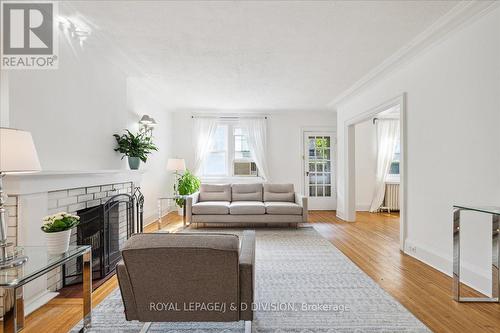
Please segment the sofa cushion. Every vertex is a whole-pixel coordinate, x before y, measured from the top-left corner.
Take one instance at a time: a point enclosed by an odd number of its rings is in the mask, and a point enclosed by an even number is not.
[[[229,214],[229,209],[230,203],[227,201],[204,201],[193,204],[192,209],[193,214],[202,215],[224,215]]]
[[[233,184],[231,188],[232,190],[232,201],[263,201],[263,184]]]
[[[224,184],[220,185],[216,184],[201,184],[200,189],[199,197],[199,201],[231,201],[231,184]]]
[[[259,201],[233,201],[230,205],[229,209],[230,213],[230,214],[237,215],[248,215],[265,214],[266,212],[265,207],[263,202]]]
[[[302,207],[295,203],[287,202],[265,202],[266,213],[268,214],[281,215],[301,215],[302,213]]]
[[[277,201],[282,202],[294,202],[295,200],[294,188],[293,184],[264,184],[264,196],[263,198],[265,202]]]

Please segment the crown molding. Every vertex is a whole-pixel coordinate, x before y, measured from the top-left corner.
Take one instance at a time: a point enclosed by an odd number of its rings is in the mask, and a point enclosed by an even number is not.
[[[445,39],[446,36],[462,27],[466,23],[478,18],[500,5],[500,1],[496,0],[482,1],[484,0],[474,0],[470,1],[464,1],[459,3],[425,30],[419,34],[407,44],[370,71],[364,76],[350,87],[339,95],[327,105],[330,108],[335,108],[349,98],[359,93],[385,76],[392,72],[401,65],[408,62],[423,52]]]

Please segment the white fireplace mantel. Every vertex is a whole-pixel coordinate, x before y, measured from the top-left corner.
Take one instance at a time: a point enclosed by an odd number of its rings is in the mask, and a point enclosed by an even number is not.
[[[133,182],[138,185],[142,178],[143,170],[91,170],[87,171],[45,171],[37,173],[27,173],[11,174],[4,177],[4,186],[5,190],[8,195],[21,195],[48,192],[67,189],[125,182]]]
[[[16,209],[15,207],[16,217],[9,217],[17,230],[15,244],[22,246],[36,246],[45,245],[45,236],[40,229],[42,218],[50,213],[49,200],[50,194],[59,191],[68,195],[72,192],[67,190],[89,188],[125,183],[132,183],[132,187],[139,186],[144,172],[140,170],[94,170],[92,171],[45,171],[37,173],[31,173],[9,174],[4,177],[4,189],[7,196],[15,197]],[[42,276],[25,286],[24,290],[25,306],[25,313],[28,314],[47,302],[58,294],[47,290],[47,276]]]

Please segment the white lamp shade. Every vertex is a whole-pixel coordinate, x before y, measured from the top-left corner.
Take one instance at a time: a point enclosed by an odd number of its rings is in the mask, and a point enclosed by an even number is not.
[[[0,128],[0,172],[6,173],[27,172],[37,172],[41,170],[41,168],[36,149],[30,132],[8,128]]]
[[[167,166],[167,170],[172,171],[184,171],[186,168],[184,159],[168,159]]]

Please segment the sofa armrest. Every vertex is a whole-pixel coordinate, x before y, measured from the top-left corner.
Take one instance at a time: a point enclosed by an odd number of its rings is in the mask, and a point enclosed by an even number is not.
[[[116,272],[118,279],[119,286],[124,306],[125,314],[127,320],[137,320],[138,318],[137,310],[135,301],[135,297],[133,291],[128,272],[124,263],[122,259],[116,266]]]
[[[185,210],[186,208],[186,218],[187,222],[191,223],[192,219],[192,209],[193,205],[197,203],[199,198],[199,192],[195,192],[187,197],[186,199],[185,206],[186,204]]]
[[[240,320],[253,320],[253,314],[252,305],[254,298],[255,274],[255,231],[245,230],[241,238],[241,242],[239,259],[240,283],[240,301],[242,306],[240,313]]]
[[[295,203],[302,207],[302,211],[303,221],[304,223],[308,222],[308,197],[307,197],[296,192],[295,195]]]

